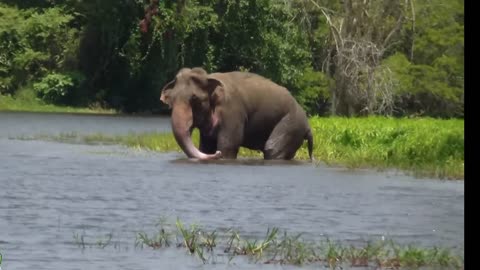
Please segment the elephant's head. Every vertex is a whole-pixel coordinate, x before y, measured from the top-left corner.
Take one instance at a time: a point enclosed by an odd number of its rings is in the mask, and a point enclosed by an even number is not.
[[[219,100],[219,96],[223,93],[223,83],[220,81],[209,76],[206,71],[200,68],[183,68],[177,74],[175,79],[165,85],[161,92],[160,100],[169,106],[172,110],[171,122],[174,135],[177,142],[185,153],[189,158],[208,159],[220,158],[221,154],[219,150],[214,154],[205,154],[198,150],[194,145],[191,138],[191,133],[194,127],[211,129],[218,121],[214,113]]]

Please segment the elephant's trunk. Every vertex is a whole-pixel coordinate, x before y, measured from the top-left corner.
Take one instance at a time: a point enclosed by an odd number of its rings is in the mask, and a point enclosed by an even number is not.
[[[189,105],[182,102],[177,102],[173,107],[171,119],[173,133],[175,138],[177,142],[184,152],[189,158],[196,158],[201,160],[216,159],[221,158],[221,153],[222,152],[218,151],[214,154],[206,154],[198,150],[193,143],[191,137],[191,131],[193,123],[192,109]]]

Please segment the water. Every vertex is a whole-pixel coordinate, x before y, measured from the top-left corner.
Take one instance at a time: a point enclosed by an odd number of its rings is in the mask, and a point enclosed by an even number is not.
[[[166,132],[171,130],[169,118],[161,117],[139,117],[112,115],[78,115],[80,114],[38,113],[10,112],[0,112],[0,137],[12,137],[42,135],[59,135],[63,133],[72,133],[82,135],[101,133],[107,135],[116,135],[143,132]]]
[[[201,162],[188,161],[181,152],[164,154],[134,150],[119,146],[69,144],[34,140],[28,141],[11,139],[17,136],[73,132],[114,134],[134,132],[170,130],[169,121],[164,118],[85,116],[46,114],[0,113],[0,251],[3,255],[2,269],[237,269],[294,269],[286,266],[253,264],[240,257],[228,264],[228,258],[219,256],[216,264],[204,264],[197,258],[186,255],[184,250],[175,248],[156,250],[135,248],[135,234],[140,231],[155,232],[155,222],[162,217],[174,222],[177,217],[187,224],[196,223],[209,230],[235,228],[244,236],[263,238],[268,227],[277,227],[290,233],[304,233],[305,238],[321,240],[327,238],[349,242],[378,240],[384,237],[403,243],[414,243],[420,245],[450,247],[463,252],[464,238],[464,181],[442,181],[434,179],[416,179],[404,175],[363,170],[350,171],[339,168],[318,167],[302,162],[267,162],[260,160]],[[84,235],[87,243],[92,243],[109,233],[113,235],[111,244],[103,249],[96,247],[78,248],[73,235]]]

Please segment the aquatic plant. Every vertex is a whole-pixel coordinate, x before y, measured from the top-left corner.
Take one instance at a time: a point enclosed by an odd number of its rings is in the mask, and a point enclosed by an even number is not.
[[[209,262],[217,254],[227,255],[232,260],[238,256],[243,256],[256,263],[271,264],[296,265],[316,264],[334,269],[345,266],[381,269],[415,269],[422,268],[445,269],[463,269],[465,260],[451,249],[436,247],[424,247],[413,245],[400,245],[392,240],[368,241],[364,244],[350,245],[329,239],[322,241],[309,241],[302,238],[302,233],[292,236],[283,231],[283,235],[278,228],[268,228],[264,238],[242,237],[238,231],[233,229],[224,230],[221,234],[216,230],[208,231],[195,224],[187,225],[177,218],[174,226],[161,226],[157,229],[157,233],[151,236],[146,233],[141,232],[136,235],[136,246],[147,246],[153,249],[167,248],[171,247],[184,248],[188,254],[198,257],[203,263]],[[84,248],[86,245],[82,235],[73,235],[79,247]],[[176,235],[177,245],[166,244],[171,235]],[[106,246],[96,245],[102,249]],[[167,231],[169,227],[173,231]]]

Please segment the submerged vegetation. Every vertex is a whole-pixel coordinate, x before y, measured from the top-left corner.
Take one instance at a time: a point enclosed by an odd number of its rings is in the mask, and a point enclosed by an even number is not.
[[[355,168],[399,169],[414,173],[418,176],[429,176],[452,179],[464,179],[464,121],[456,119],[448,120],[443,120],[427,118],[409,119],[388,118],[382,117],[348,118],[333,117],[328,118],[312,117],[310,121],[314,136],[314,157],[317,162],[323,162],[330,165],[340,165]],[[182,152],[171,133],[143,133],[117,136],[110,136],[99,134],[80,136],[76,134],[64,134],[53,138],[54,140],[69,141],[81,140],[82,142],[95,143],[121,144],[131,147],[162,152]],[[264,157],[260,152],[241,148],[239,156],[260,158]],[[308,160],[308,153],[305,145],[297,152],[296,159]],[[194,143],[198,145],[199,135],[195,129],[192,136]]]
[[[369,241],[362,244],[344,244],[328,239],[317,241],[309,241],[303,238],[302,234],[290,235],[286,232],[282,232],[277,228],[268,229],[264,238],[242,237],[239,231],[232,229],[215,230],[209,231],[196,224],[185,225],[178,217],[174,225],[163,222],[158,223],[154,233],[150,235],[144,231],[136,233],[135,247],[140,248],[164,249],[174,247],[184,249],[187,253],[198,258],[204,263],[218,263],[218,258],[222,256],[228,258],[228,262],[239,256],[248,258],[249,262],[268,264],[302,265],[315,264],[336,269],[338,267],[356,267],[382,269],[411,269],[423,268],[446,269],[463,269],[464,260],[462,256],[449,249],[436,247],[422,247],[411,245],[401,245],[391,240]],[[82,235],[74,234],[74,241],[77,246],[85,250],[86,246],[103,248],[113,243],[111,234],[89,241],[84,232]]]

